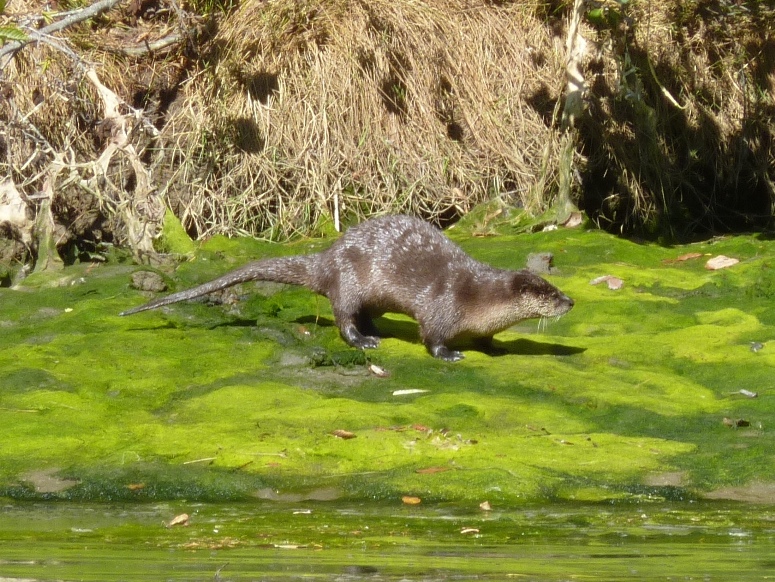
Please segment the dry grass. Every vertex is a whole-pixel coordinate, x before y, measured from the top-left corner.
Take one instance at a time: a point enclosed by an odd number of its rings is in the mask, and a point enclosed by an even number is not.
[[[171,121],[176,137],[186,134],[177,184],[196,184],[189,190],[174,190],[185,222],[203,236],[218,233],[246,233],[285,237],[338,214],[345,222],[364,215],[394,211],[412,212],[440,221],[462,214],[478,202],[496,196],[537,209],[545,203],[530,191],[541,173],[545,147],[557,140],[548,125],[526,101],[531,95],[561,87],[561,61],[545,28],[535,19],[535,7],[527,3],[506,3],[499,7],[480,2],[436,0],[430,2],[249,0],[223,23],[216,40],[215,67],[188,85],[185,105]]]
[[[374,213],[409,212],[443,223],[494,197],[537,213],[550,206],[557,191],[561,140],[554,121],[555,107],[565,83],[565,5],[538,1],[436,0],[244,0],[237,10],[209,22],[177,9],[184,3],[156,0],[142,4],[135,15],[119,10],[68,31],[64,43],[97,68],[102,82],[154,121],[159,137],[137,130],[130,137],[160,192],[193,235],[244,234],[279,239],[313,231],[339,219],[343,225]],[[618,231],[664,234],[771,226],[775,201],[775,16],[771,3],[752,0],[637,0],[627,4],[628,16],[615,26],[584,34],[599,43],[588,65],[587,115],[578,128],[577,164],[582,180],[573,185],[581,206],[603,227]],[[128,244],[120,210],[132,204],[134,176],[125,159],[115,157],[101,192],[83,190],[89,165],[104,150],[99,99],[73,59],[44,45],[26,47],[3,72],[0,106],[0,169],[29,198],[32,209],[58,151],[73,167],[59,176],[53,208],[61,245],[102,240]],[[120,48],[166,37],[179,32],[188,40],[161,51],[127,57]],[[42,0],[24,7],[26,15],[42,10]]]

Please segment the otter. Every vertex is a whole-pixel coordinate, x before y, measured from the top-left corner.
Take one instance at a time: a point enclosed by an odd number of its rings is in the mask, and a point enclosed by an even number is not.
[[[319,253],[255,261],[202,285],[155,299],[147,304],[119,313],[124,316],[197,297],[247,281],[263,280],[304,286],[329,299],[337,325],[345,342],[358,349],[376,348],[380,340],[372,319],[388,312],[407,314],[418,322],[422,342],[434,357],[453,362],[464,358],[463,353],[448,346],[462,340],[473,340],[486,348],[494,335],[525,319],[562,316],[573,307],[574,301],[547,281],[527,270],[505,270],[495,268],[475,260],[433,226],[417,218],[398,215],[371,219],[351,228],[327,249]]]

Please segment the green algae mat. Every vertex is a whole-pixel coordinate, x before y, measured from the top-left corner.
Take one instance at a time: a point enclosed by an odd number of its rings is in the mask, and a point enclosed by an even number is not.
[[[557,272],[546,277],[577,301],[573,311],[555,322],[527,321],[495,337],[504,355],[492,356],[468,349],[465,360],[452,364],[432,359],[418,340],[415,322],[390,314],[376,322],[386,337],[379,348],[365,353],[348,348],[338,336],[327,301],[302,288],[247,283],[223,300],[183,303],[129,317],[116,315],[153,295],[131,287],[131,274],[148,268],[122,263],[74,265],[52,274],[33,274],[15,289],[0,289],[0,497],[17,500],[144,501],[239,501],[260,499],[269,502],[379,501],[398,505],[452,503],[482,511],[535,502],[724,499],[769,502],[775,498],[772,371],[775,364],[775,241],[756,235],[730,237],[679,247],[639,244],[592,230],[559,231],[480,238],[454,236],[475,258],[503,268],[522,268],[531,252],[552,252]],[[314,251],[326,242],[283,245],[214,238],[174,268],[158,270],[171,292],[192,286],[259,257]],[[706,266],[721,256],[738,262],[713,271]]]

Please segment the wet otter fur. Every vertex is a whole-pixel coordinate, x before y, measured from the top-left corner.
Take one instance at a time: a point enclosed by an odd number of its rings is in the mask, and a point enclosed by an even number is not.
[[[573,307],[574,301],[542,278],[526,270],[515,271],[498,269],[476,261],[434,227],[419,219],[407,216],[388,216],[369,220],[350,229],[328,249],[316,254],[266,259],[250,263],[202,285],[153,300],[146,304],[120,313],[127,315],[194,298],[243,282],[261,280],[301,285],[329,298],[341,337],[350,345],[359,349],[376,348],[380,341],[372,319],[388,312],[405,313],[418,321],[422,340],[433,357],[455,362],[465,356],[448,346],[461,340],[473,340],[486,346],[495,334],[525,319],[561,316]]]

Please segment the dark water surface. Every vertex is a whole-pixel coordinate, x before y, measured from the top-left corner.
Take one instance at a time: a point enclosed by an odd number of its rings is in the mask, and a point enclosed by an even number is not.
[[[174,503],[150,505],[100,505],[5,502],[0,508],[0,581],[61,580],[109,581],[114,580],[418,580],[775,580],[775,507],[712,503],[570,504],[490,511],[468,510],[445,506],[408,506],[376,504],[266,503],[227,505]],[[184,512],[190,516],[188,525],[165,525]]]

